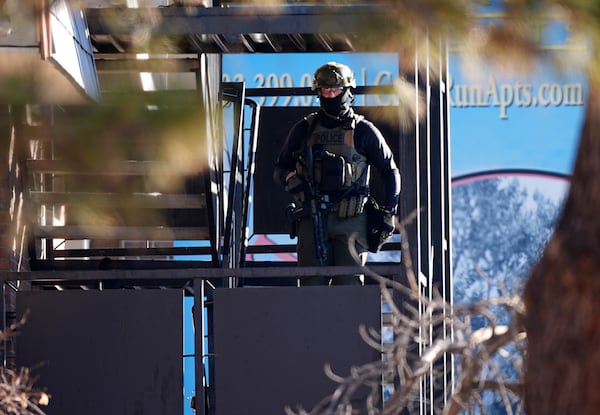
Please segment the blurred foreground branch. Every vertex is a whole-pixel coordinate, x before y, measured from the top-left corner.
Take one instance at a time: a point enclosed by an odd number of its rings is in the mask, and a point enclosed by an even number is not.
[[[465,305],[450,304],[435,292],[432,297],[423,295],[419,290],[410,265],[405,262],[410,257],[407,244],[402,245],[409,287],[379,275],[365,266],[364,273],[379,282],[383,299],[391,308],[393,337],[391,342],[383,341],[379,329],[360,327],[360,334],[365,342],[382,353],[381,360],[352,368],[348,376],[335,375],[328,366],[325,373],[338,384],[336,390],[310,410],[302,408],[286,408],[287,415],[338,415],[359,414],[380,415],[418,412],[420,405],[433,405],[436,411],[445,415],[453,415],[478,408],[484,414],[484,394],[493,394],[494,402],[501,402],[507,415],[521,411],[523,357],[526,335],[520,324],[524,310],[521,297],[504,294],[500,297]],[[394,290],[398,290],[403,299],[402,304],[394,303]],[[511,324],[500,324],[501,315],[510,317]],[[389,396],[384,396],[384,384],[391,385]],[[402,235],[406,220],[396,225]],[[434,396],[434,402],[425,402],[423,396]],[[432,384],[433,393],[420,394]]]
[[[0,368],[0,413],[10,415],[28,415],[30,414],[41,415],[45,414],[40,407],[48,405],[50,398],[48,394],[33,387],[37,379],[31,376],[29,368],[21,368],[16,371],[4,366]],[[5,340],[16,335],[18,331],[25,323],[28,314],[25,314],[23,318],[18,322],[8,327],[5,332],[0,332],[0,342],[5,342]]]

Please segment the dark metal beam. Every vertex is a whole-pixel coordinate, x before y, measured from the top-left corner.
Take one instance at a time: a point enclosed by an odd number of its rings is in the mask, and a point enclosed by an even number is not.
[[[162,58],[139,59],[133,54],[120,53],[118,59],[114,58],[115,54],[107,54],[95,53],[95,62],[96,68],[99,72],[108,73],[152,72],[161,72],[165,73],[172,72],[194,72],[199,69],[199,64],[197,55],[188,54],[184,55],[172,55]]]
[[[234,269],[216,268],[161,269],[131,270],[112,269],[108,270],[52,270],[21,272],[0,271],[0,281],[45,281],[49,282],[107,280],[190,280],[198,278],[204,279],[241,278],[270,278],[319,276],[342,275],[365,272],[358,266],[330,266],[326,267],[259,267]],[[400,274],[403,266],[399,264],[387,265],[374,265],[366,267],[373,272],[387,276]]]
[[[316,92],[309,87],[283,87],[279,88],[246,88],[246,96],[252,97],[291,96],[305,96],[316,95]],[[394,85],[374,85],[372,86],[358,86],[351,91],[354,95],[377,94],[395,94]]]
[[[365,27],[365,19],[377,16],[386,17],[386,10],[376,3],[331,6],[325,5],[236,6],[222,7],[180,7],[176,6],[156,8],[92,8],[84,9],[91,35],[126,35],[144,29],[153,34],[172,35],[207,34],[234,35],[249,33],[279,34],[286,33],[354,33],[363,31]]]

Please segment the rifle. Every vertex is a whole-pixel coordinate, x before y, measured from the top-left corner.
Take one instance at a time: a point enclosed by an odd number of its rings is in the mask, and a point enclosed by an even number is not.
[[[315,182],[315,171],[313,149],[312,144],[308,144],[306,151],[306,162],[309,173],[308,184],[307,182],[308,192],[308,199],[310,214],[312,219],[313,235],[316,252],[316,256],[322,266],[327,265],[328,257],[327,247],[325,242],[323,220],[323,216],[322,216],[324,209],[322,197],[320,194]]]

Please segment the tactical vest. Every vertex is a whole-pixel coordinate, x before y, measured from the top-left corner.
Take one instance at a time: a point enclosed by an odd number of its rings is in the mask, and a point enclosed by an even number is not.
[[[308,132],[309,136],[304,151],[304,157],[300,157],[297,161],[297,173],[307,180],[311,180],[311,173],[308,169],[306,152],[312,149],[314,168],[314,183],[321,194],[327,194],[333,197],[332,203],[348,197],[367,194],[369,181],[370,169],[365,156],[357,152],[354,143],[354,134],[355,126],[363,117],[356,114],[350,126],[341,125],[335,128],[325,128],[315,120],[316,114],[311,114],[305,118],[309,123]]]

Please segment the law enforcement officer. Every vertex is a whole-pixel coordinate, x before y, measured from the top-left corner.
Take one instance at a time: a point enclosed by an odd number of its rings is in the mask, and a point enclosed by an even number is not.
[[[315,70],[312,86],[318,96],[320,107],[318,112],[310,114],[299,121],[291,128],[275,163],[274,174],[275,182],[285,187],[294,196],[295,204],[287,208],[296,226],[294,234],[298,237],[297,252],[299,266],[341,265],[357,265],[349,249],[348,242],[351,235],[356,232],[357,237],[355,246],[362,266],[366,262],[368,250],[376,252],[394,230],[393,216],[396,212],[400,189],[400,175],[391,151],[380,131],[372,122],[355,113],[351,105],[354,99],[352,91],[356,84],[353,72],[348,66],[334,62],[330,62]],[[377,169],[384,182],[385,198],[379,210],[379,225],[369,231],[377,232],[381,240],[375,242],[368,240],[367,217],[366,211],[369,192],[370,171],[371,165]],[[302,279],[302,285],[351,284],[361,284],[360,275],[345,275],[332,278],[316,277]]]

